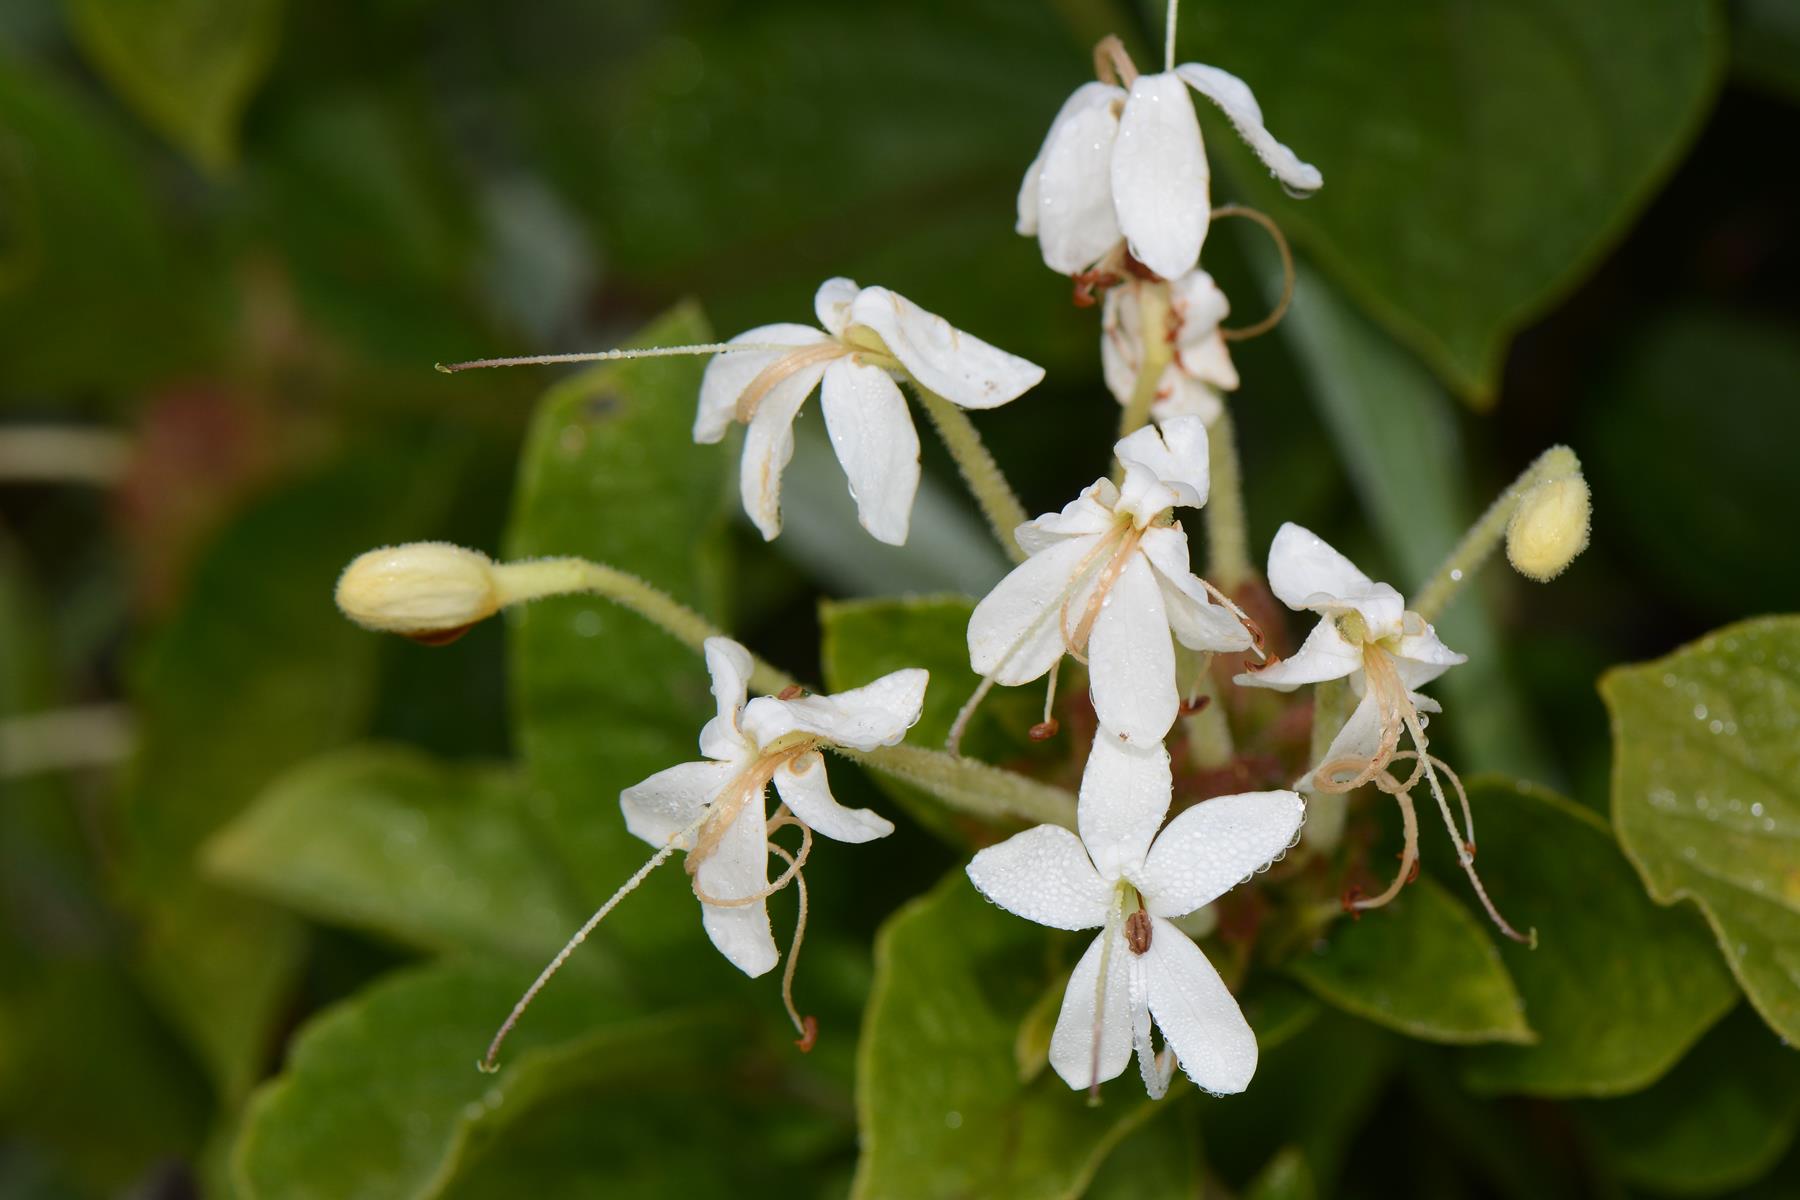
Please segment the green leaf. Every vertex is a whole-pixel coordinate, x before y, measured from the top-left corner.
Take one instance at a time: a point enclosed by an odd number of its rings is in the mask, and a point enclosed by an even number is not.
[[[1203,112],[1211,150],[1253,202],[1274,214],[1369,312],[1428,360],[1454,389],[1478,403],[1492,402],[1507,340],[1582,278],[1627,227],[1682,154],[1711,105],[1724,49],[1720,7],[1705,0],[1682,0],[1647,6],[1628,0],[1604,0],[1573,6],[1549,0],[1472,7],[1452,0],[1389,0],[1324,12],[1306,0],[1275,0],[1260,4],[1183,6],[1180,57],[1215,64],[1242,77],[1254,90],[1273,133],[1322,170],[1325,187],[1306,203],[1289,202],[1216,113]]]
[[[1716,1027],[1657,1085],[1634,1096],[1582,1106],[1581,1113],[1610,1163],[1629,1181],[1661,1195],[1709,1195],[1750,1183],[1767,1173],[1791,1146],[1800,1127],[1800,1055],[1781,1043],[1747,1011],[1734,1014]]]
[[[280,28],[282,0],[64,0],[77,42],[98,71],[145,120],[208,170],[219,171],[235,160],[238,125],[242,111],[273,57]]]
[[[1289,963],[1290,972],[1320,997],[1352,1013],[1412,1037],[1447,1043],[1532,1042],[1533,1036],[1524,1019],[1521,999],[1490,938],[1470,911],[1433,880],[1422,877],[1385,908],[1333,924],[1310,952]]]
[[[858,1200],[932,1200],[937,1197],[979,1196],[992,1200],[1078,1195],[1112,1147],[1155,1111],[1134,1071],[1107,1090],[1107,1103],[1094,1108],[1049,1070],[1022,1084],[1014,1047],[1020,1024],[1058,970],[1052,964],[1053,935],[984,901],[958,870],[929,893],[905,906],[882,927],[875,946],[876,974],[860,1041],[857,1089],[861,1154],[852,1195]]]
[[[214,837],[205,850],[206,866],[221,881],[320,920],[360,927],[424,948],[487,950],[539,961],[560,947],[585,916],[559,886],[562,868],[528,823],[525,786],[511,769],[484,765],[447,766],[402,747],[362,746],[311,760],[274,781],[245,813]]]
[[[1314,1200],[1317,1190],[1312,1171],[1302,1151],[1297,1147],[1288,1147],[1278,1153],[1251,1183],[1245,1193],[1245,1200]]]
[[[1623,846],[1659,904],[1692,898],[1704,913],[1733,972],[1762,1017],[1788,1041],[1800,1040],[1800,861],[1795,846],[1800,827],[1800,617],[1773,617],[1727,627],[1659,661],[1611,671],[1600,681],[1614,731],[1613,819]]]
[[[1657,1080],[1735,1001],[1736,992],[1697,922],[1651,904],[1602,821],[1586,809],[1538,788],[1491,778],[1472,782],[1469,789],[1479,847],[1478,869],[1498,909],[1519,929],[1536,928],[1536,949],[1501,939],[1500,953],[1524,1001],[1526,1018],[1539,1040],[1525,1047],[1481,1047],[1467,1051],[1465,1079],[1475,1090],[1551,1096],[1608,1096],[1638,1090]],[[1425,866],[1449,885],[1468,887],[1448,847],[1427,843]]]
[[[479,1149],[543,1098],[577,1086],[660,1071],[690,1043],[696,1018],[678,1013],[634,1019],[617,998],[563,977],[546,990],[513,1035],[497,1075],[481,1074],[475,1063],[518,992],[516,969],[451,962],[397,974],[315,1018],[296,1038],[284,1073],[254,1096],[232,1160],[233,1177],[245,1200],[345,1200],[439,1195]]]
[[[1088,1188],[1080,1194],[1087,1200],[1143,1200],[1147,1197],[1197,1197],[1206,1194],[1202,1158],[1202,1133],[1195,1113],[1199,1103],[1193,1094],[1184,1094],[1160,1105],[1151,1118],[1127,1135],[1107,1157]]]
[[[717,536],[722,528],[724,491],[734,469],[731,447],[694,445],[690,427],[704,361],[680,358],[624,362],[582,373],[552,387],[539,406],[525,445],[508,543],[509,558],[574,554],[630,571],[702,612],[716,612]],[[603,900],[649,856],[652,849],[626,833],[618,806],[618,792],[662,769],[697,758],[697,734],[714,709],[701,656],[634,614],[590,596],[541,600],[514,612],[510,650],[518,730],[538,815],[544,819],[587,901]],[[685,878],[667,870],[651,877],[606,935],[640,948],[692,946],[702,932]],[[643,344],[675,345],[710,341],[710,333],[696,309],[682,307],[642,332]]]

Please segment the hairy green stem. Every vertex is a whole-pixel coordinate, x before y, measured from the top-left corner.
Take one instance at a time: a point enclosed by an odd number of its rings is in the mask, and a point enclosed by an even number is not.
[[[1223,409],[1208,428],[1209,438],[1210,494],[1203,513],[1207,535],[1208,562],[1207,578],[1224,593],[1233,593],[1256,574],[1248,553],[1247,522],[1234,426],[1228,409]]]
[[[1330,745],[1349,717],[1354,699],[1346,680],[1338,679],[1315,684],[1313,690],[1314,708],[1308,761],[1316,767],[1325,761]],[[1347,814],[1347,794],[1315,791],[1307,796],[1307,815],[1302,839],[1304,847],[1321,854],[1330,854],[1340,845]]]
[[[915,383],[915,387],[933,425],[953,459],[1003,549],[1014,563],[1023,562],[1026,556],[1016,541],[1015,530],[1029,519],[1003,473],[983,442],[968,415],[960,408],[943,397]]]
[[[1198,679],[1189,699],[1200,707],[1181,718],[1187,737],[1190,759],[1195,767],[1202,770],[1219,770],[1229,766],[1235,755],[1234,741],[1219,691],[1210,666],[1211,655],[1199,655]]]

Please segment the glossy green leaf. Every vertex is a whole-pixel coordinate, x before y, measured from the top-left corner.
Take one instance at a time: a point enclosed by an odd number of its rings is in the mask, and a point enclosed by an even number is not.
[[[1581,1112],[1607,1159],[1626,1179],[1654,1193],[1669,1195],[1709,1195],[1749,1183],[1763,1176],[1793,1144],[1800,1125],[1800,1054],[1782,1043],[1747,1010],[1721,1021],[1658,1085],[1630,1097],[1584,1105]]]
[[[1479,851],[1476,865],[1497,907],[1517,928],[1537,930],[1536,949],[1496,937],[1500,953],[1525,1003],[1524,1017],[1539,1039],[1533,1046],[1475,1048],[1466,1053],[1464,1079],[1475,1090],[1553,1096],[1609,1096],[1639,1090],[1661,1077],[1734,1002],[1737,993],[1698,921],[1652,904],[1602,821],[1590,811],[1541,789],[1491,778],[1472,782],[1469,790]],[[1425,867],[1452,889],[1468,888],[1450,848],[1425,828]]]
[[[1087,1200],[1146,1200],[1150,1198],[1198,1197],[1205,1194],[1203,1163],[1203,1134],[1197,1112],[1202,1102],[1190,1093],[1170,1098],[1149,1119],[1126,1136],[1107,1157],[1088,1188],[1080,1194]]]
[[[1296,1147],[1289,1147],[1278,1153],[1251,1183],[1245,1194],[1245,1200],[1313,1200],[1318,1193],[1311,1169],[1303,1153]]]
[[[1320,997],[1352,1013],[1412,1037],[1447,1043],[1530,1042],[1534,1038],[1524,1019],[1520,997],[1490,938],[1474,915],[1432,879],[1423,876],[1385,908],[1328,926],[1313,948],[1289,963],[1290,972]]]
[[[959,870],[889,919],[875,942],[876,976],[864,1021],[857,1076],[861,1156],[852,1195],[858,1200],[916,1200],[977,1195],[994,1200],[1078,1195],[1112,1147],[1155,1111],[1134,1071],[1104,1089],[1105,1103],[1095,1108],[1048,1069],[1022,1085],[1014,1050],[1020,1023],[1058,970],[1053,964],[1051,934],[986,902]]]
[[[297,1037],[283,1073],[254,1096],[231,1165],[243,1200],[392,1200],[439,1195],[481,1148],[541,1099],[578,1086],[668,1069],[694,1035],[695,1017],[677,1013],[635,1018],[618,997],[566,977],[545,991],[508,1043],[498,1074],[486,1075],[475,1067],[489,1038],[517,995],[517,972],[511,968],[447,962],[398,974],[316,1017]]]
[[[1655,899],[1665,905],[1692,898],[1705,915],[1733,972],[1762,1017],[1788,1041],[1800,1040],[1800,822],[1800,617],[1775,617],[1729,626],[1661,660],[1610,672],[1601,682],[1614,731],[1613,819],[1622,844]]]
[[[219,170],[234,161],[240,115],[274,55],[281,21],[282,0],[64,0],[78,44],[103,76],[143,119],[208,169]]]
[[[271,783],[251,808],[212,839],[204,853],[209,872],[221,881],[320,920],[356,926],[427,949],[493,951],[539,961],[558,949],[586,914],[570,901],[561,883],[561,865],[529,821],[524,784],[511,769],[473,764],[445,765],[402,747],[364,746],[309,761]]]
[[[1322,170],[1325,187],[1304,204],[1288,200],[1215,113],[1203,113],[1211,151],[1232,166],[1232,177],[1258,206],[1268,210],[1379,320],[1427,359],[1453,388],[1480,404],[1493,401],[1502,357],[1512,334],[1577,282],[1624,231],[1690,141],[1711,104],[1724,51],[1719,7],[1703,0],[1675,0],[1650,6],[1619,0],[1570,6],[1551,0],[1471,7],[1448,0],[1393,0],[1324,12],[1304,0],[1275,0],[1252,5],[1189,5],[1182,14],[1180,58],[1213,63],[1242,77],[1255,92],[1273,133]]]
[[[508,557],[578,555],[631,571],[705,613],[718,611],[714,582],[725,492],[735,469],[733,447],[694,445],[690,430],[704,360],[675,358],[629,361],[580,374],[550,388],[535,415],[525,447],[508,542]],[[587,902],[603,900],[649,856],[652,849],[626,833],[618,806],[618,792],[662,769],[698,758],[697,734],[714,709],[702,656],[632,613],[597,598],[577,596],[536,601],[514,613],[510,648],[518,730],[537,813],[544,819]],[[693,900],[679,870],[653,876],[606,933],[640,947],[689,946],[701,936]],[[677,345],[711,340],[699,312],[683,307],[643,331],[643,344]]]

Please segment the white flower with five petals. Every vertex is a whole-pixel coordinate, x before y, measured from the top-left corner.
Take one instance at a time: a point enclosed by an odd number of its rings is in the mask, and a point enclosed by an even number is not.
[[[785,699],[763,696],[745,702],[753,661],[745,648],[728,638],[712,637],[704,645],[718,712],[699,735],[704,759],[663,770],[621,793],[620,802],[629,832],[657,847],[675,844],[688,853],[687,866],[703,906],[703,925],[717,948],[749,976],[768,972],[779,959],[768,919],[768,822],[764,795],[771,781],[793,817],[816,833],[847,843],[866,842],[892,833],[893,824],[868,809],[844,809],[832,796],[820,747],[827,744],[863,750],[897,743],[919,718],[928,677],[923,669],[900,670],[849,692]]]
[[[780,534],[780,478],[793,453],[792,425],[806,399],[819,388],[828,435],[848,478],[861,523],[878,541],[904,545],[920,475],[918,438],[897,380],[907,379],[965,409],[989,409],[1013,400],[1043,379],[1043,369],[972,336],[883,287],[860,288],[848,278],[832,278],[819,287],[814,305],[822,329],[796,324],[776,324],[750,329],[731,342],[793,349],[758,349],[722,353],[709,363],[703,379],[693,438],[700,443],[720,442],[734,421],[748,425],[739,477],[744,510],[767,540]]]
[[[1067,652],[1086,656],[1093,699],[1101,724],[1136,745],[1159,743],[1173,724],[1180,705],[1173,640],[1196,651],[1242,651],[1255,642],[1240,613],[1191,571],[1186,532],[1169,518],[1173,506],[1202,507],[1209,488],[1208,443],[1203,421],[1183,416],[1161,426],[1142,428],[1114,445],[1124,470],[1122,486],[1100,479],[1057,514],[1046,514],[1017,528],[1016,538],[1029,557],[978,604],[967,627],[971,664],[975,672],[1002,685],[1024,684],[1045,675]]]
[[[1211,217],[1210,172],[1188,87],[1216,103],[1251,148],[1292,195],[1308,195],[1323,185],[1320,173],[1267,133],[1256,98],[1241,79],[1215,67],[1191,62],[1162,73],[1137,75],[1126,88],[1104,82],[1085,83],[1058,112],[1039,154],[1027,170],[1018,199],[1018,233],[1037,236],[1046,265],[1063,274],[1078,275],[1112,252],[1123,237],[1135,259],[1164,279],[1177,279],[1195,268]]]
[[[1221,324],[1229,312],[1228,299],[1206,271],[1196,270],[1168,283],[1167,329],[1155,331],[1168,340],[1173,356],[1162,371],[1150,412],[1155,421],[1165,421],[1183,415],[1198,416],[1210,426],[1223,411],[1222,393],[1237,390],[1240,378],[1228,352]],[[1136,391],[1144,344],[1143,292],[1158,286],[1155,282],[1132,278],[1107,290],[1103,308],[1101,349],[1105,383],[1121,405],[1127,405]]]
[[[1083,776],[1078,813],[1079,836],[1059,826],[1038,826],[975,855],[966,872],[985,897],[1008,911],[1056,929],[1102,929],[1072,971],[1052,1038],[1048,1058],[1059,1076],[1073,1088],[1091,1088],[1122,1073],[1135,1050],[1150,1095],[1162,1096],[1175,1065],[1153,1049],[1152,1022],[1186,1073],[1198,1086],[1216,1095],[1241,1092],[1255,1073],[1257,1042],[1234,998],[1202,951],[1172,921],[1203,907],[1283,854],[1296,838],[1304,817],[1304,802],[1290,790],[1216,797],[1188,808],[1158,833],[1171,798],[1168,752],[1160,745],[1135,750],[1100,731]]]

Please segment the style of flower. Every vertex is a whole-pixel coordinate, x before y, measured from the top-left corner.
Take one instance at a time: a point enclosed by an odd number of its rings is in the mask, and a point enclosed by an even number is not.
[[[758,977],[778,962],[765,900],[797,871],[797,863],[772,887],[768,878],[769,829],[764,793],[771,782],[794,819],[806,828],[844,843],[866,842],[892,833],[893,824],[870,810],[841,807],[831,793],[820,746],[832,745],[864,750],[897,743],[920,717],[928,673],[921,669],[901,670],[839,694],[745,699],[753,662],[747,650],[729,638],[711,637],[703,644],[718,713],[702,730],[698,744],[706,759],[666,769],[623,791],[619,800],[629,832],[652,845],[686,850],[686,867],[702,905],[704,926],[716,947],[746,974]]]
[[[828,435],[849,481],[861,524],[879,541],[904,545],[920,474],[918,437],[897,381],[906,380],[965,409],[991,409],[1015,399],[1043,379],[1043,369],[961,331],[885,287],[860,288],[848,278],[827,279],[815,295],[815,310],[822,329],[788,323],[753,328],[728,342],[762,347],[718,354],[708,365],[702,384],[693,438],[702,444],[720,442],[734,421],[747,425],[740,475],[740,490],[745,511],[768,541],[780,534],[780,478],[793,453],[792,425],[806,399],[819,388]]]
[[[1178,417],[1159,427],[1148,426],[1118,441],[1113,449],[1123,468],[1122,485],[1099,479],[1063,510],[1022,524],[1015,535],[1028,556],[976,606],[967,631],[972,668],[985,679],[1005,685],[1023,684],[1044,676],[1067,652],[1087,661],[1093,701],[1101,724],[1129,742],[1147,746],[1163,740],[1180,707],[1173,640],[1196,651],[1230,652],[1251,649],[1255,640],[1240,610],[1191,572],[1186,532],[1170,516],[1174,506],[1203,507],[1209,486],[1207,433],[1199,417]]]
[[[1038,238],[1045,263],[1060,274],[1079,275],[1113,252],[1122,238],[1137,261],[1163,279],[1178,279],[1195,268],[1211,217],[1210,172],[1188,87],[1217,104],[1238,133],[1292,195],[1308,195],[1322,186],[1322,175],[1268,133],[1255,98],[1243,80],[1215,67],[1190,62],[1165,72],[1126,78],[1124,87],[1105,82],[1086,83],[1073,94],[1058,113],[1038,155],[1027,170],[1018,199],[1017,232]]]
[[[1165,1094],[1175,1059],[1198,1086],[1214,1095],[1241,1092],[1254,1075],[1258,1054],[1255,1036],[1214,966],[1173,920],[1200,909],[1282,855],[1299,835],[1305,804],[1292,790],[1249,793],[1208,799],[1184,811],[1159,832],[1172,795],[1168,752],[1160,744],[1136,749],[1101,731],[1096,737],[1084,774],[1078,806],[1079,836],[1060,826],[1040,825],[975,855],[966,872],[988,900],[1022,917],[1057,929],[1101,929],[1072,972],[1050,1043],[1049,1062],[1071,1088],[1092,1088],[1123,1073],[1135,1049],[1144,1083],[1153,1099]],[[1159,1055],[1152,1042],[1153,1021],[1167,1044]]]
[[[1210,427],[1223,410],[1222,393],[1237,390],[1240,381],[1220,326],[1229,312],[1228,300],[1209,274],[1196,269],[1168,283],[1167,327],[1152,332],[1168,341],[1173,356],[1162,371],[1150,412],[1155,421],[1165,421],[1184,415],[1198,416]],[[1155,282],[1132,278],[1107,290],[1103,309],[1101,351],[1105,383],[1121,405],[1128,405],[1135,391],[1144,354],[1144,291],[1158,286]]]

